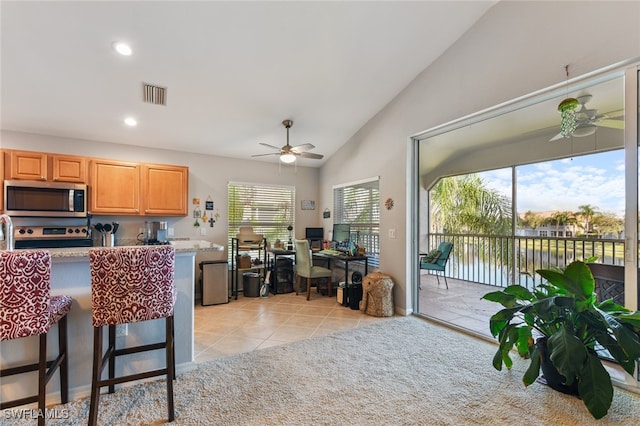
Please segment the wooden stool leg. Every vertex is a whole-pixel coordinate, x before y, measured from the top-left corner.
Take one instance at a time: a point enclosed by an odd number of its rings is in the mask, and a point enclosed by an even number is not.
[[[44,426],[46,413],[45,414],[46,406],[45,402],[46,392],[46,378],[47,368],[46,364],[47,348],[47,333],[39,334],[39,352],[38,375],[38,408],[39,412],[38,421],[38,426]]]
[[[59,351],[63,357],[60,366],[60,383],[61,401],[63,404],[68,402],[68,357],[67,334],[67,316],[65,315],[58,321],[58,329]]]
[[[108,362],[109,366],[108,375],[109,379],[115,378],[115,364],[116,358],[115,354],[116,346],[116,325],[108,325],[108,344],[109,360]],[[115,393],[115,385],[109,385],[108,390],[109,393]]]
[[[167,389],[168,421],[170,422],[174,421],[175,417],[173,387],[173,379],[175,378],[174,341],[173,337],[174,335],[174,316],[170,316],[166,318],[166,346],[165,348],[166,354],[167,376],[166,374]]]
[[[311,284],[311,278],[309,277],[307,277],[307,296],[306,300],[310,300],[310,296],[311,290],[310,292]]]
[[[175,328],[173,324],[172,325],[171,329],[172,333],[172,370],[172,380],[176,380],[175,365]]]
[[[301,279],[300,275],[297,275],[296,278],[296,295],[298,295],[300,290],[300,283]]]
[[[102,327],[94,327],[94,337],[93,360],[91,394],[88,426],[93,426],[97,425],[98,409],[100,390],[98,383],[100,381],[102,368],[102,337],[103,339]]]

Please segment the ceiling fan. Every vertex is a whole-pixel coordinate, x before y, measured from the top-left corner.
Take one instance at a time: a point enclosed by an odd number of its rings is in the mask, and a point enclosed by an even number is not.
[[[284,163],[291,163],[295,162],[297,156],[312,159],[322,159],[324,155],[308,152],[307,151],[316,148],[313,144],[308,143],[295,146],[291,146],[289,143],[289,130],[293,124],[293,120],[286,119],[281,123],[285,126],[287,133],[286,145],[280,148],[266,143],[261,143],[259,144],[276,150],[278,151],[273,153],[251,155],[255,157],[273,155],[280,155],[280,161]]]
[[[575,111],[575,117],[576,127],[570,136],[581,137],[592,135],[596,131],[597,127],[605,127],[617,129],[624,129],[624,122],[623,120],[611,118],[607,115],[603,114],[599,114],[597,109],[587,108],[586,104],[592,99],[592,95],[588,94],[576,97],[580,108]],[[549,140],[554,141],[565,137],[560,133]],[[616,112],[615,113],[621,116],[622,111]]]

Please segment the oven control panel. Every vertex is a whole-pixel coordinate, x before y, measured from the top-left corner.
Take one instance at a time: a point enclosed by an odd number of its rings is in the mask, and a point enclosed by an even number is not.
[[[89,235],[87,226],[16,226],[14,232],[15,240],[48,239],[75,239],[88,238]]]

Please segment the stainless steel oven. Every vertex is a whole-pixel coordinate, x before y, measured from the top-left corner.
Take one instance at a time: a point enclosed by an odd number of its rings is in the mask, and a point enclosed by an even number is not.
[[[93,244],[88,226],[76,226],[16,226],[14,230],[15,244],[15,248],[19,249],[34,248],[51,248],[74,247],[91,247]]]
[[[70,217],[83,218],[87,216],[87,185],[72,183],[59,183],[13,180],[4,180],[4,212],[10,216],[35,217]]]

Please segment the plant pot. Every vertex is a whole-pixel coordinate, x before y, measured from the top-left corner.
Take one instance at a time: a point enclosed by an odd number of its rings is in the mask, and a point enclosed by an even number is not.
[[[538,350],[541,362],[541,368],[544,380],[548,386],[549,386],[553,389],[566,394],[579,396],[577,379],[576,377],[571,385],[566,385],[566,378],[562,375],[561,375],[553,364],[550,358],[547,346],[547,338],[540,338],[536,340],[536,346]]]

